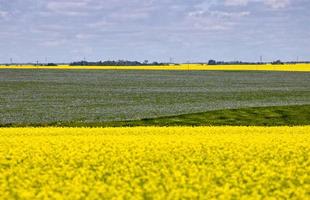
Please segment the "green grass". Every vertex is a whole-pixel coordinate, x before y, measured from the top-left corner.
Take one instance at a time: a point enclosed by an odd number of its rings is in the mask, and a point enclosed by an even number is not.
[[[24,126],[43,127],[50,126],[73,127],[121,127],[144,126],[220,126],[224,125],[241,126],[287,126],[306,125],[310,125],[310,105],[303,105],[299,106],[282,106],[270,107],[250,108],[236,109],[212,111],[200,113],[179,115],[175,116],[155,118],[151,119],[145,119],[129,121],[103,122],[88,123],[76,121],[70,122],[44,123],[38,124],[11,124],[1,125],[4,127],[17,127]]]

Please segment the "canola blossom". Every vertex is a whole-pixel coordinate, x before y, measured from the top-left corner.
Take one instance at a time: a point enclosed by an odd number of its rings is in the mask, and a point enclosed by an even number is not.
[[[259,199],[263,198],[286,199],[310,199],[310,126],[304,127],[161,127],[109,128],[4,128],[0,129],[0,199],[6,199]]]
[[[272,65],[273,64],[251,65],[212,65],[190,64],[181,64],[179,65],[174,65],[142,66],[70,66],[66,65],[52,66],[35,66],[31,65],[13,66],[0,66],[0,69],[61,69],[68,70],[72,69],[74,70],[79,69],[100,70],[98,69],[105,70],[212,70],[235,71],[288,71],[295,72],[293,71],[300,72],[310,72],[310,64],[294,64]]]

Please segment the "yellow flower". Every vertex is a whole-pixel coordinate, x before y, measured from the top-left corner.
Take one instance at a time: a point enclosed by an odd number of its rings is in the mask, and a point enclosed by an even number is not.
[[[153,199],[259,199],[263,198],[286,199],[309,199],[310,175],[310,126],[302,127],[169,127],[165,128],[151,127],[120,128],[0,128],[0,199]]]

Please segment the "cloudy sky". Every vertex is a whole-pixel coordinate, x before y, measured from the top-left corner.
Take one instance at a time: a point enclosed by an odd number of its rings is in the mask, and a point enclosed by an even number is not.
[[[38,59],[41,63],[46,60],[50,62],[69,62],[85,58],[89,60],[111,60],[124,59],[133,60],[168,61],[171,56],[175,62],[198,61],[205,61],[210,59],[231,60],[258,61],[261,55],[266,62],[277,59],[286,60],[310,60],[310,0],[305,0],[0,0],[0,62],[9,62],[11,57],[16,62],[34,62]]]

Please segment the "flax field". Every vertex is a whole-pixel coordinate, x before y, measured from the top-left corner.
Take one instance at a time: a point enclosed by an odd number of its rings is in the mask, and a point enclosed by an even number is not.
[[[305,105],[310,105],[310,72],[304,72],[228,71],[204,71],[130,70],[88,70],[84,69],[78,70],[48,69],[1,69],[0,74],[0,125],[7,126],[13,125],[26,126],[50,124],[56,123],[60,124],[73,123],[98,123],[112,121],[137,120],[147,118],[154,118],[209,111],[214,110],[232,109],[254,107]]]

